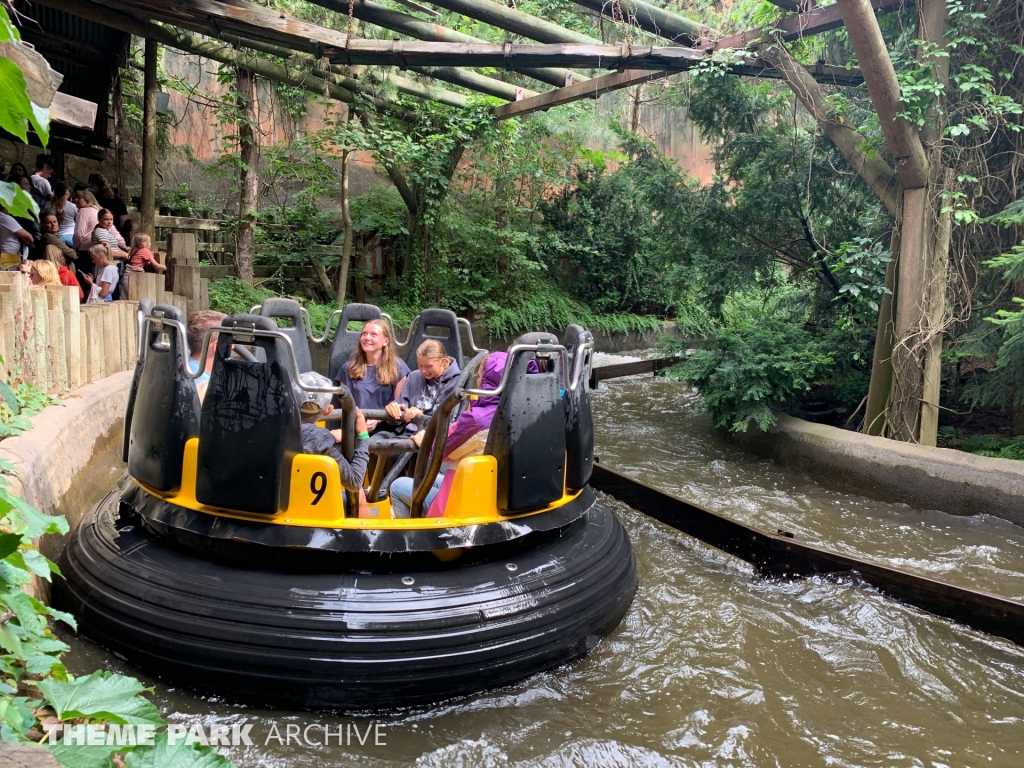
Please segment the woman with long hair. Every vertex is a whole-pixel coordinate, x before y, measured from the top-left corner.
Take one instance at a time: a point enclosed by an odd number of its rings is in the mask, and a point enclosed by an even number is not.
[[[42,216],[42,224],[44,232],[41,247],[43,258],[52,263],[56,268],[60,284],[77,288],[80,301],[85,297],[80,284],[76,278],[73,270],[68,268],[68,263],[74,264],[77,258],[76,252],[69,248],[57,235],[58,221],[55,213],[47,213]]]
[[[97,303],[113,301],[113,293],[117,286],[119,278],[110,247],[104,242],[93,246],[88,251],[98,275],[95,279],[87,273],[82,273],[85,284],[90,288],[89,303]]]
[[[335,381],[349,388],[359,409],[381,409],[399,397],[409,372],[408,366],[395,353],[389,324],[381,319],[369,320],[363,327],[358,345],[350,357],[335,374]],[[379,423],[371,419],[367,423],[370,431]]]
[[[47,260],[35,260],[30,263],[30,280],[32,287],[36,288],[50,286],[61,286],[56,266],[51,262]]]
[[[418,432],[417,425],[409,422],[421,415],[431,415],[436,407],[441,404],[454,389],[461,371],[457,362],[449,356],[443,343],[437,339],[427,339],[416,349],[417,370],[412,371],[407,378],[400,395],[384,408],[392,419],[406,422],[405,435],[410,436]]]
[[[77,251],[87,251],[92,244],[92,235],[97,224],[100,207],[93,193],[86,188],[75,192],[74,201],[77,208],[76,220],[72,247]]]
[[[61,181],[54,181],[52,185],[53,193],[53,208],[58,220],[58,235],[68,247],[72,247],[78,208],[70,202],[71,191],[67,184]]]

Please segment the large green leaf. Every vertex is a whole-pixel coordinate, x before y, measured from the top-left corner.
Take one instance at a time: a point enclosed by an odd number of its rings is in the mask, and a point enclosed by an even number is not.
[[[12,60],[0,56],[0,127],[20,139],[23,143],[27,143],[27,125],[30,120],[35,120],[33,106],[26,93],[26,81],[19,67]]]
[[[164,721],[154,705],[139,694],[146,690],[136,679],[100,671],[67,682],[50,679],[40,681],[38,686],[61,720],[82,717],[97,718],[121,724],[146,724],[163,725]]]
[[[167,733],[159,733],[152,747],[140,747],[126,755],[126,768],[231,768],[231,763],[211,748],[185,744],[184,740],[172,746],[168,744]]]
[[[0,382],[0,396],[6,401],[9,408],[14,415],[18,414],[20,409],[14,392],[5,382]],[[23,194],[25,194],[23,190],[18,190]],[[10,211],[10,207],[4,206]],[[21,215],[15,213],[11,215]]]
[[[37,218],[39,214],[39,207],[26,190],[19,186],[8,181],[0,181],[0,203],[11,216],[21,216],[25,218]]]
[[[113,755],[124,751],[124,747],[113,745],[91,746],[59,743],[51,745],[46,745],[60,764],[66,768],[111,768]]]
[[[34,539],[46,533],[54,533],[67,534],[69,527],[67,521],[63,516],[52,516],[41,513],[20,497],[9,493],[1,495],[12,505],[6,516],[25,538]]]
[[[0,43],[9,42],[20,42],[20,34],[17,28],[13,25],[3,4],[0,4]]]
[[[21,534],[11,533],[0,533],[0,559],[4,558],[16,551],[23,538]]]

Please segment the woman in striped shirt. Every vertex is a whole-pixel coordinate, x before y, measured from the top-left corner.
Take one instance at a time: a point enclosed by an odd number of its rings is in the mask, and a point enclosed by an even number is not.
[[[98,213],[98,221],[92,235],[92,241],[93,245],[105,244],[109,246],[114,258],[125,260],[129,258],[125,242],[119,231],[114,226],[114,216],[108,209],[100,209]]]

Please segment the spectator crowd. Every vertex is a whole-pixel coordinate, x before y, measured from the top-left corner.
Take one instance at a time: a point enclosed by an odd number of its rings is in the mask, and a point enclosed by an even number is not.
[[[0,269],[20,270],[33,286],[62,285],[77,287],[81,301],[93,303],[118,300],[124,271],[160,271],[166,268],[153,256],[151,237],[143,233],[133,234],[127,204],[100,173],[92,173],[86,182],[72,185],[54,177],[54,161],[50,155],[40,154],[36,159],[34,172],[30,175],[23,163],[15,162],[7,170],[0,158],[0,180],[18,185],[36,204],[40,213],[34,217],[13,216],[0,201]]]

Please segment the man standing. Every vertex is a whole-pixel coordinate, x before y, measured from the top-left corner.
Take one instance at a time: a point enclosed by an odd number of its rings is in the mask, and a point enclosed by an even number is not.
[[[44,200],[52,201],[53,197],[52,188],[49,180],[53,173],[53,161],[52,157],[46,154],[41,154],[36,156],[36,169],[34,173],[30,178],[32,185]]]

